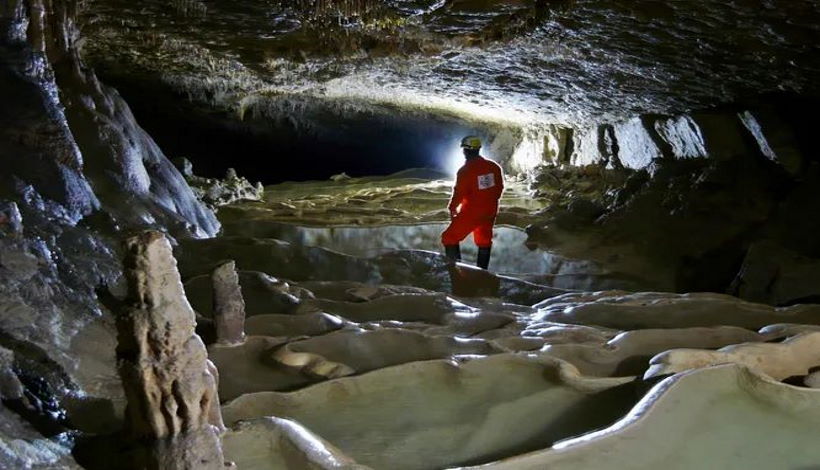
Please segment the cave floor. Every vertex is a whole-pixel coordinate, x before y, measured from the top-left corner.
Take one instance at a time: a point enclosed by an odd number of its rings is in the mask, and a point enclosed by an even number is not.
[[[213,239],[181,241],[176,253],[187,294],[205,334],[213,317],[211,271],[220,260],[235,259],[246,307],[245,341],[240,344],[211,343],[208,354],[220,372],[219,390],[225,422],[230,428],[224,436],[225,455],[242,469],[315,468],[430,469],[477,466],[496,469],[629,468],[811,468],[820,458],[812,433],[820,423],[818,380],[812,368],[820,357],[820,306],[804,305],[781,308],[747,302],[727,295],[704,293],[681,294],[559,287],[532,272],[494,274],[465,264],[451,265],[438,252],[422,249],[436,231],[421,233],[413,227],[443,224],[451,183],[416,172],[395,176],[284,184],[266,188],[265,201],[240,203],[220,209],[224,235]],[[545,199],[532,198],[524,183],[512,183],[505,195],[499,221],[516,234],[548,206]],[[364,243],[340,243],[339,238],[366,239]],[[355,230],[333,235],[330,226]]]
[[[250,202],[222,208],[219,215],[224,227],[224,234],[241,233],[248,236],[247,230],[263,230],[264,225],[271,222],[279,222],[309,226],[327,226],[411,224],[437,222],[442,223],[448,220],[446,206],[452,190],[452,178],[433,170],[415,169],[387,176],[352,178],[342,178],[335,181],[319,181],[284,183],[266,187],[264,202]],[[523,228],[534,218],[532,214],[546,207],[547,201],[533,198],[525,182],[507,181],[498,223]]]

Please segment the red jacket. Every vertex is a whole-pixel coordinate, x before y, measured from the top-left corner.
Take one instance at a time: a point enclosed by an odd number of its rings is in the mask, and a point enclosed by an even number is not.
[[[474,158],[468,159],[458,172],[452,196],[447,208],[452,212],[458,210],[458,214],[469,215],[483,215],[496,216],[498,209],[498,202],[504,189],[503,174],[500,166],[494,162],[479,156]]]

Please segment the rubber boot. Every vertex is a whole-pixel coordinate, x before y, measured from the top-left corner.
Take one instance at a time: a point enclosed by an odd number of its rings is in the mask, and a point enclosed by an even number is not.
[[[445,245],[445,254],[448,259],[454,262],[461,261],[460,245]]]
[[[479,247],[478,250],[476,264],[479,268],[484,269],[488,269],[491,253],[491,247]]]

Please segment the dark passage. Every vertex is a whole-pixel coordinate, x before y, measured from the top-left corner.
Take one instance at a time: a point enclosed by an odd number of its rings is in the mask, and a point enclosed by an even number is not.
[[[464,135],[484,132],[457,121],[418,114],[388,110],[378,113],[361,111],[340,113],[314,102],[306,102],[292,113],[284,113],[274,118],[256,117],[249,111],[243,121],[216,111],[198,108],[184,97],[164,87],[126,81],[119,77],[105,77],[128,102],[138,122],[155,140],[169,158],[185,157],[192,161],[196,175],[222,178],[228,168],[235,168],[239,174],[264,184],[271,184],[287,181],[321,180],[343,172],[351,176],[385,175],[411,168],[425,167],[446,170],[448,157]]]

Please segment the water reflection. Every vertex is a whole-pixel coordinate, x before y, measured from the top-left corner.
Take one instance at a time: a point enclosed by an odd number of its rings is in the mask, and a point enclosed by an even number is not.
[[[398,225],[371,227],[305,227],[279,223],[268,236],[302,245],[323,247],[335,251],[359,257],[371,257],[391,251],[409,249],[441,252],[440,234],[447,225],[441,223],[418,225]],[[527,236],[522,230],[510,227],[498,226],[494,228],[494,243],[490,269],[495,272],[553,274],[563,270],[566,265],[566,260],[547,252],[531,250],[525,246]],[[477,249],[469,237],[462,245],[462,255],[465,262],[474,263]]]

